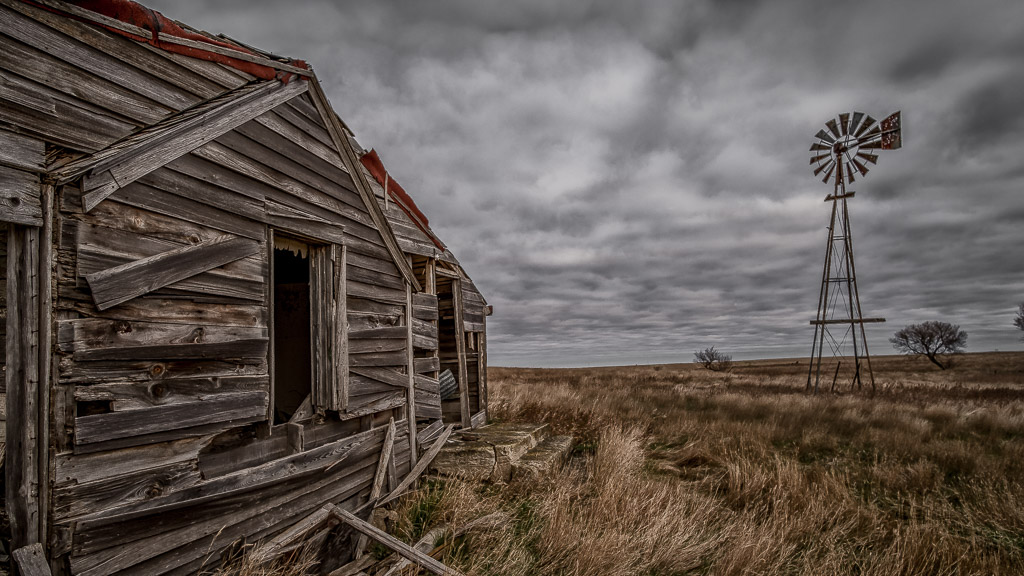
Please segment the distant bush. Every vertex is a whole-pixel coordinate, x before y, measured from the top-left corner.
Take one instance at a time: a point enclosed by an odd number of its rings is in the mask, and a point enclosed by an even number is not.
[[[928,321],[923,323],[909,325],[898,331],[890,340],[896,350],[904,354],[922,355],[941,369],[945,370],[953,365],[950,356],[962,353],[966,347],[967,333],[957,325],[939,321]]]
[[[1024,331],[1024,303],[1020,303],[1017,314],[1014,319],[1014,324],[1019,330]],[[1022,340],[1024,340],[1024,336],[1022,336]]]
[[[712,346],[694,353],[695,358],[694,362],[701,364],[706,369],[714,371],[729,371],[732,367],[732,357],[717,350]]]

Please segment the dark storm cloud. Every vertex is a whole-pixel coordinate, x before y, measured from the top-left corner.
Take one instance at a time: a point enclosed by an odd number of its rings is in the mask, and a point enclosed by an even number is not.
[[[972,350],[1020,347],[1010,321],[1017,302],[1024,299],[1024,252],[1018,250],[1024,216],[1024,116],[1018,110],[1024,87],[1024,4],[1015,1],[826,3],[811,1],[586,1],[296,2],[151,3],[170,17],[313,63],[335,106],[365,147],[377,147],[389,169],[413,195],[496,309],[488,324],[492,361],[499,364],[565,365],[689,360],[691,350],[712,344],[744,357],[807,354],[816,302],[828,207],[821,200],[829,189],[812,178],[806,162],[811,135],[838,112],[860,109],[879,117],[902,108],[907,129],[904,149],[884,154],[862,183],[851,206],[864,313],[888,318],[890,324],[870,327],[872,351],[887,352],[887,335],[904,324],[936,318],[960,323],[969,333]]]

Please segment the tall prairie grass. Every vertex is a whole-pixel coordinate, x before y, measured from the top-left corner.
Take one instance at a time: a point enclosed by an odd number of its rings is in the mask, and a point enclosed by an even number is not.
[[[430,490],[443,495],[430,521],[452,525],[497,510],[507,510],[514,520],[504,529],[467,536],[448,550],[446,560],[474,575],[581,575],[779,574],[842,575],[1024,574],[1024,354],[965,355],[954,370],[942,372],[906,358],[876,358],[877,392],[805,395],[806,363],[787,361],[737,363],[731,374],[713,373],[691,365],[559,370],[491,368],[491,410],[497,421],[549,421],[558,433],[572,433],[579,442],[571,466],[535,484],[480,488],[456,482],[435,482]],[[406,499],[401,518],[423,504],[423,493]]]
[[[953,370],[941,372],[920,361],[903,358],[875,358],[877,392],[838,386],[839,393],[805,394],[807,361],[736,362],[732,373],[715,373],[690,365],[555,370],[500,368],[490,369],[490,408],[495,421],[551,422],[555,433],[574,435],[578,443],[568,467],[544,478],[502,485],[478,485],[436,478],[400,501],[390,529],[410,544],[439,526],[457,527],[486,515],[501,514],[505,522],[455,538],[449,530],[435,543],[442,560],[472,576],[643,576],[784,574],[789,575],[1024,575],[1024,354],[964,355]]]

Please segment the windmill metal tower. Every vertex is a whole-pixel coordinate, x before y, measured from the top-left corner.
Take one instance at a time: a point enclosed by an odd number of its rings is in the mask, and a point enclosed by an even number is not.
[[[875,151],[901,148],[901,112],[894,113],[879,123],[869,115],[859,112],[840,114],[838,118],[829,120],[815,136],[819,140],[810,147],[812,155],[810,161],[816,177],[824,173],[823,182],[833,182],[833,192],[824,199],[832,204],[831,215],[816,319],[812,321],[814,333],[806,390],[817,393],[823,376],[823,356],[826,345],[831,353],[826,362],[836,361],[834,372],[830,366],[824,376],[831,381],[831,389],[835,389],[847,344],[852,345],[853,359],[851,386],[862,387],[862,372],[866,369],[873,392],[875,387],[864,323],[885,322],[884,318],[865,318],[862,313],[857,283],[848,202],[856,194],[846,186],[868,173],[867,164],[876,164],[878,156]]]

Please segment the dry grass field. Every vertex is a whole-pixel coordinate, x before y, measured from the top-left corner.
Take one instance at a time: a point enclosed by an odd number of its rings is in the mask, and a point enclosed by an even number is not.
[[[583,369],[490,369],[493,417],[505,421],[549,421],[558,433],[573,433],[580,441],[570,467],[538,483],[480,488],[452,481],[435,481],[400,504],[396,533],[410,542],[442,522],[454,526],[501,509],[513,519],[503,527],[447,542],[443,559],[473,575],[616,575],[749,574],[863,575],[1024,574],[1024,353],[962,355],[953,370],[941,371],[922,361],[900,357],[875,358],[877,394],[843,392],[806,396],[806,360],[737,362],[730,373],[712,373],[692,364]]]

